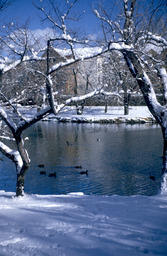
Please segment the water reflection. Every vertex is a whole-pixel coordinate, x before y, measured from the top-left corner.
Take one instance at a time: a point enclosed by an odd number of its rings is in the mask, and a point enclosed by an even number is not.
[[[158,193],[160,188],[161,160],[162,145],[160,129],[156,126],[149,127],[145,125],[138,126],[120,125],[78,124],[67,124],[52,122],[41,122],[30,128],[26,133],[30,140],[25,142],[31,158],[31,167],[26,176],[25,191],[29,193],[50,194],[59,194],[77,191],[81,191],[87,194],[97,194],[110,195],[114,194],[125,195],[132,195],[136,194],[153,195]],[[80,175],[81,170],[74,167],[81,165],[84,170],[88,170],[88,175]],[[47,177],[50,172],[56,172],[56,177]],[[40,170],[45,170],[47,175],[40,175]],[[44,164],[45,168],[42,169],[38,167],[38,164]],[[150,175],[155,176],[155,180],[150,179]]]

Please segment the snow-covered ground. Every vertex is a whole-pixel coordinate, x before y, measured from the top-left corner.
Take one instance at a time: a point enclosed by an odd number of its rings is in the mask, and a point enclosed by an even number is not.
[[[88,106],[84,108],[84,111],[82,115],[77,115],[76,112],[76,107],[67,107],[62,110],[56,117],[56,120],[66,122],[83,122],[110,123],[150,123],[155,122],[154,118],[153,117],[146,106],[131,106],[129,111],[129,115],[124,115],[124,110],[122,106],[109,106],[106,114],[104,111],[105,110],[103,106],[89,107]],[[55,119],[55,116],[51,115],[45,120],[54,119]]]
[[[26,195],[22,198],[15,198],[13,193],[0,191],[0,256],[45,256],[121,256],[139,256],[143,255],[158,256],[167,255],[167,194],[150,197],[142,196],[120,197],[122,196],[95,196],[93,195],[87,196],[80,193],[65,195],[44,195]]]

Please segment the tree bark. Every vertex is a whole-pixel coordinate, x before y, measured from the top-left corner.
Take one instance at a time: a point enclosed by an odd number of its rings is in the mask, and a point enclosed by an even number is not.
[[[167,127],[161,127],[162,131],[163,139],[163,157],[162,170],[162,174],[166,173],[167,171]]]
[[[27,166],[23,166],[23,167],[20,173],[18,174],[17,175],[16,191],[16,195],[17,197],[19,196],[23,196],[24,194],[24,183],[25,175],[28,169],[28,168]]]
[[[164,110],[164,107],[160,105],[160,104],[157,100],[157,98],[151,82],[149,78],[143,68],[139,58],[138,57],[134,52],[127,50],[123,50],[122,52],[125,60],[130,71],[132,75],[136,80],[142,93],[146,104],[152,114],[155,118],[157,122],[161,125],[162,125],[162,119],[161,114]]]
[[[126,90],[124,93],[124,115],[128,115],[129,113],[129,105],[130,95],[129,92],[128,94]]]
[[[78,94],[78,87],[77,74],[77,70],[76,72],[74,68],[73,70],[74,80],[74,95],[77,96]]]
[[[18,150],[19,153],[23,162],[23,164],[21,170],[18,170],[18,166],[16,164],[16,168],[18,172],[17,175],[16,192],[16,196],[23,196],[24,194],[24,181],[25,175],[30,165],[30,160],[27,152],[24,146],[24,142],[22,138],[21,139],[21,135],[17,134],[16,133],[16,137],[15,137]]]
[[[104,96],[105,108],[104,112],[107,113],[108,109],[108,102],[106,96],[105,98],[105,94]]]

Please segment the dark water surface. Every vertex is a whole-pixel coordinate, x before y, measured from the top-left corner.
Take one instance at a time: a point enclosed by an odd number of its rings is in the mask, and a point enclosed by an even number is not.
[[[95,194],[110,195],[114,194],[125,195],[133,195],[137,194],[150,195],[154,195],[158,193],[160,188],[160,178],[162,157],[162,141],[160,128],[156,126],[137,125],[133,126],[127,125],[110,125],[88,124],[67,124],[52,122],[40,122],[27,130],[26,135],[29,139],[26,144],[31,160],[31,167],[26,176],[25,189],[26,193],[51,194],[65,194],[71,192],[83,192],[86,194]],[[0,167],[1,177],[1,183],[0,188],[9,191],[15,191],[15,184],[16,180],[15,173],[15,168],[13,164],[2,155],[3,160]],[[85,174],[81,175],[80,172],[88,169],[88,175]],[[48,177],[49,173],[56,173],[56,177]],[[81,166],[83,169],[75,168],[75,166]],[[40,175],[41,170],[47,174]],[[45,167],[38,167],[39,163]]]

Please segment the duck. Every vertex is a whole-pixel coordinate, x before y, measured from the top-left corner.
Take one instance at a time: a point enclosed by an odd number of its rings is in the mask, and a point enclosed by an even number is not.
[[[39,164],[38,167],[40,168],[44,168],[44,164]]]
[[[73,167],[77,169],[82,169],[82,166],[80,165],[76,166]]]
[[[54,173],[49,173],[48,177],[55,177],[56,179],[56,172],[52,172]]]
[[[149,178],[154,181],[156,180],[155,176],[151,175],[150,174]]]
[[[88,175],[88,170],[84,170],[86,171],[81,171],[80,174],[82,175],[86,174],[84,175]]]
[[[40,175],[46,175],[46,171],[40,171]]]

